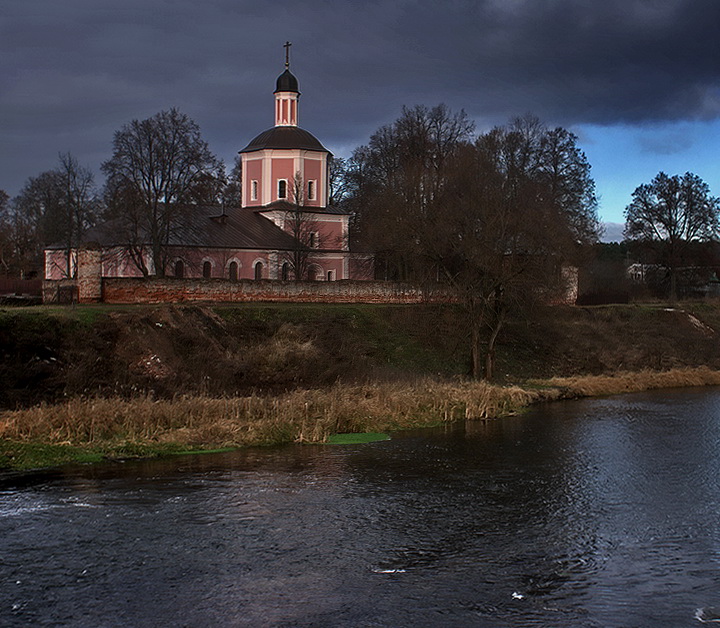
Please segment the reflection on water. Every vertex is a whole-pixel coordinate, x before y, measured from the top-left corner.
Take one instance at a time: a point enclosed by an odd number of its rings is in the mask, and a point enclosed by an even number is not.
[[[408,626],[684,626],[712,620],[720,598],[720,390],[646,394],[548,405],[516,418],[395,434],[392,441],[344,447],[297,446],[164,460],[110,464],[8,478],[0,483],[0,625],[142,626],[177,625]]]

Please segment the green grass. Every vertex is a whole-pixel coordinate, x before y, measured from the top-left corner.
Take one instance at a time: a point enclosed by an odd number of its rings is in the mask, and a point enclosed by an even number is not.
[[[2,440],[0,444],[0,469],[26,470],[56,466],[72,463],[90,463],[99,462],[104,459],[103,453],[95,449],[54,444],[22,443]]]
[[[328,437],[327,444],[338,445],[359,444],[389,440],[390,440],[390,436],[388,434],[372,432],[367,432],[363,433],[355,433],[333,434]]]
[[[110,460],[117,460],[133,458],[149,458],[172,455],[190,455],[231,452],[237,448],[231,447],[201,449],[201,448],[186,449],[178,444],[139,443],[127,441],[122,441],[98,447],[87,447],[59,444],[30,443],[5,440],[0,440],[0,470],[12,470],[19,471],[62,466],[69,464],[80,464],[95,463]]]
[[[224,448],[204,449],[200,449],[184,450],[173,452],[171,451],[172,455],[194,455],[205,454],[226,453],[238,450],[236,447],[222,447]]]

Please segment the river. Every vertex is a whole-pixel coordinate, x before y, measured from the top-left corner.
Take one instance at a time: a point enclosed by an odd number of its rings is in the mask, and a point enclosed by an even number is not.
[[[634,394],[605,399],[547,404],[515,418],[396,433],[390,441],[350,446],[292,446],[158,460],[79,466],[0,478],[0,626],[490,626],[597,627],[694,626],[720,616],[720,389],[704,389]]]

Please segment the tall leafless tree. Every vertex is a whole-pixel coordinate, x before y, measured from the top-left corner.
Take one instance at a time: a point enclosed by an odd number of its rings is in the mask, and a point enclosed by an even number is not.
[[[284,214],[284,228],[294,239],[293,249],[285,254],[284,258],[289,267],[295,282],[309,279],[309,262],[314,249],[319,245],[318,239],[319,235],[317,222],[313,215],[305,205],[305,185],[301,173],[296,173],[290,186],[289,195],[290,205]]]
[[[220,174],[218,162],[201,136],[199,126],[186,115],[173,108],[142,121],[134,120],[115,133],[112,157],[101,166],[107,177],[107,193],[116,214],[124,223],[128,250],[145,276],[153,273],[164,277],[169,254],[167,249],[174,241],[188,211],[192,211],[192,203],[205,201],[204,189],[215,190],[214,186],[207,186],[208,180],[217,180]],[[143,261],[149,257],[152,263],[152,269]]]
[[[43,248],[49,245],[62,244],[65,251],[63,266],[61,270],[65,276],[70,277],[75,273],[72,263],[72,252],[82,240],[85,233],[95,222],[101,209],[101,205],[96,191],[92,172],[79,164],[70,153],[59,155],[59,165],[56,169],[44,172],[28,180],[17,197],[13,199],[9,215],[15,257],[20,265],[38,266],[41,261]]]
[[[403,109],[401,117],[393,123],[380,128],[370,139],[369,144],[356,150],[351,160],[348,174],[351,190],[348,206],[353,213],[353,226],[355,235],[365,247],[374,249],[384,276],[391,279],[422,281],[435,276],[435,272],[422,263],[420,235],[417,231],[433,220],[433,212],[440,211],[437,200],[446,180],[450,160],[460,147],[471,139],[475,127],[463,111],[453,113],[444,104],[431,108],[420,106]]]
[[[563,130],[548,131],[536,118],[526,117],[490,131],[472,142],[472,127],[462,112],[453,115],[445,107],[405,109],[400,119],[372,136],[369,145],[355,152],[351,166],[351,177],[355,185],[350,205],[359,208],[361,234],[382,253],[380,260],[392,265],[389,276],[417,281],[440,280],[465,308],[470,338],[471,371],[474,377],[493,377],[496,342],[510,312],[538,298],[548,299],[553,291],[562,289],[561,264],[573,256],[579,243],[594,241],[598,230],[595,198],[587,161],[577,148],[574,136]]]
[[[4,190],[0,190],[0,272],[8,277],[12,272],[11,265],[13,261],[13,246],[11,232],[12,228],[12,224],[10,212],[9,196]]]
[[[347,160],[343,158],[331,156],[328,162],[328,186],[329,190],[328,205],[333,206],[340,206],[348,194]]]

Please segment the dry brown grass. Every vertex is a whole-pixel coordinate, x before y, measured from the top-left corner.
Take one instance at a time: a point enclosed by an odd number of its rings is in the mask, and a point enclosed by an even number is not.
[[[557,396],[556,391],[529,391],[516,387],[498,387],[483,382],[453,383],[424,380],[415,384],[336,385],[324,390],[296,390],[277,396],[251,396],[220,399],[196,396],[180,397],[173,400],[156,400],[146,397],[131,400],[111,399],[73,399],[58,405],[44,404],[28,409],[0,413],[0,438],[12,440],[89,445],[118,441],[172,443],[190,446],[218,446],[299,442],[322,442],[332,433],[379,431],[428,425],[456,419],[497,417],[517,410],[540,398]]]
[[[663,371],[655,371],[647,370],[636,372],[620,372],[610,375],[559,377],[534,382],[545,386],[551,386],[561,389],[563,397],[580,397],[603,396],[663,388],[720,385],[720,372],[706,367],[680,368]]]
[[[572,397],[609,395],[618,393],[679,386],[720,385],[720,372],[703,367],[659,372],[620,373],[612,376],[586,376],[535,381],[533,388],[495,386],[482,382],[446,382],[428,379],[413,383],[380,383],[364,385],[336,385],[327,389],[297,389],[281,395],[214,398],[199,396],[178,397],[172,400],[155,400],[149,397],[132,399],[76,398],[57,405],[42,404],[32,408],[0,413],[0,438],[14,441],[91,446],[111,446],[118,443],[165,444],[171,443],[185,447],[216,447],[298,442],[322,442],[332,433],[383,431],[432,425],[444,421],[501,417],[515,412],[533,403]]]

